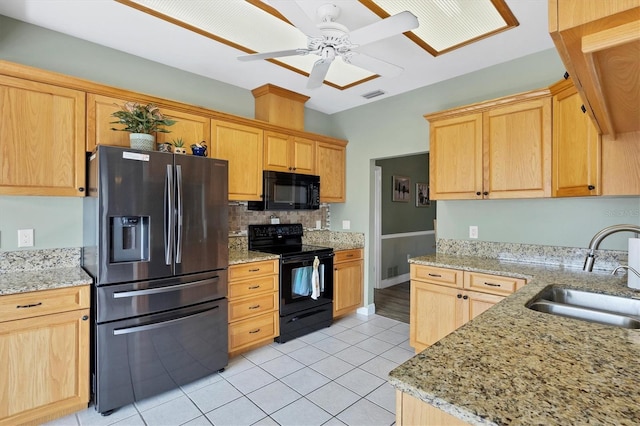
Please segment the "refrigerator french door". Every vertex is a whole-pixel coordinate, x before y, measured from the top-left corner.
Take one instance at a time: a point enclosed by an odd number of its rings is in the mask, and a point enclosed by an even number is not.
[[[95,279],[92,301],[92,381],[93,399],[97,411],[105,415],[122,406],[174,388],[223,369],[228,362],[227,299],[228,233],[227,161],[209,158],[105,146],[99,146],[89,159],[88,192],[84,207],[84,228],[83,266]]]

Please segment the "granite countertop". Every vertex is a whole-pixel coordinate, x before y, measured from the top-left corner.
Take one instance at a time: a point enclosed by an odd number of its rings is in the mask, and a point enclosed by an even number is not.
[[[81,267],[64,267],[60,268],[52,268],[26,271],[10,272],[0,274],[0,296],[34,291],[55,289],[59,288],[92,284],[93,280]]]
[[[636,425],[640,423],[640,331],[596,324],[533,311],[525,307],[525,303],[550,284],[602,293],[640,298],[640,292],[626,287],[626,278],[559,267],[505,262],[490,259],[437,254],[411,259],[412,263],[524,278],[528,280],[527,285],[492,308],[390,372],[389,381],[395,387],[471,424],[482,425],[523,425],[538,424],[553,425],[586,424]]]
[[[261,252],[237,249],[233,249],[229,251],[229,265],[241,264],[246,263],[267,260],[279,259],[279,255]]]

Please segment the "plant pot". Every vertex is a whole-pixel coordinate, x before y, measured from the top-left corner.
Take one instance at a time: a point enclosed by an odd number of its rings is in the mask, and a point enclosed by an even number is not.
[[[159,143],[156,145],[157,151],[162,152],[171,153],[172,151],[172,145],[169,143],[165,143]]]
[[[177,154],[185,154],[187,153],[186,148],[180,147],[174,147],[174,153]]]
[[[154,151],[155,145],[155,136],[150,134],[138,133],[130,133],[130,147],[134,149]]]
[[[206,156],[206,147],[202,146],[204,147],[191,147],[193,155],[198,156]]]

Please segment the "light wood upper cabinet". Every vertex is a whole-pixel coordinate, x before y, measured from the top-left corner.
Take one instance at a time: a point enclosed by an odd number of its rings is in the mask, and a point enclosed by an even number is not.
[[[583,103],[572,81],[568,79],[560,82],[551,87],[553,98],[553,129],[552,194],[555,197],[584,196],[600,195],[602,190],[601,179],[601,139],[591,118],[582,109]]]
[[[219,120],[211,120],[211,144],[209,156],[215,158],[228,160],[229,164],[228,172],[229,180],[229,200],[250,201],[260,201],[262,196],[263,144],[263,130],[258,128]]]
[[[640,35],[640,0],[617,0],[613,1],[591,0],[549,0],[549,31],[563,62],[573,79],[586,107],[588,114],[592,117],[599,132],[615,139],[617,134],[640,131],[640,102]]]
[[[547,197],[551,195],[551,142],[552,138],[551,115],[551,99],[547,90],[530,92],[512,97],[494,100],[425,116],[430,122],[430,186],[432,199],[482,199]]]
[[[475,199],[481,196],[477,193],[482,191],[482,178],[483,174],[482,157],[482,113],[478,113],[434,121],[430,125],[430,197],[437,200],[456,199]]]
[[[110,123],[116,120],[111,114],[119,110],[125,102],[133,102],[148,103],[142,99],[121,99],[88,93],[87,98],[87,152],[93,151],[98,144],[129,147],[129,132],[110,130],[114,128],[119,128],[123,125]],[[171,133],[156,133],[156,142],[170,142],[174,139],[183,138],[188,153],[190,144],[205,141],[209,146],[211,134],[211,118],[175,110],[158,104],[162,113],[172,119],[176,120],[175,124],[167,128]]]
[[[89,401],[89,326],[90,286],[82,286],[17,294],[0,297],[0,384],[0,425],[40,424],[86,408]]]
[[[306,174],[314,174],[315,170],[315,143],[313,140],[269,131],[264,132],[264,169],[268,170],[297,173]]]
[[[0,157],[2,173],[0,175],[0,195],[84,196],[85,182],[85,93],[80,91],[3,75],[0,75]]]
[[[316,145],[315,166],[316,174],[320,176],[320,201],[328,203],[342,202],[346,202],[346,143],[343,144],[322,142],[317,142]]]
[[[522,198],[547,197],[551,195],[551,163],[552,121],[551,99],[546,97],[491,109],[483,114],[483,151],[484,175],[483,196],[490,199],[501,198]]]

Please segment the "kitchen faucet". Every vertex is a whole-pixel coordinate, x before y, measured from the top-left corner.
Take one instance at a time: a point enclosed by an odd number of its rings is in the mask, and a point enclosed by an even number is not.
[[[589,252],[586,257],[583,269],[585,271],[591,272],[592,271],[595,259],[595,250],[597,250],[601,242],[608,236],[614,233],[625,231],[631,232],[635,232],[636,234],[640,234],[640,226],[628,224],[620,224],[618,225],[614,225],[604,228],[595,234],[591,240],[589,246]]]

